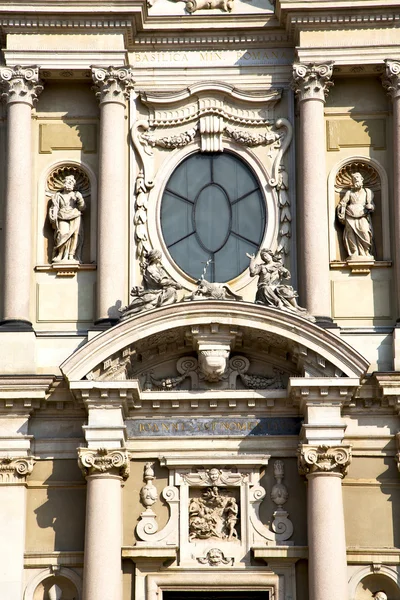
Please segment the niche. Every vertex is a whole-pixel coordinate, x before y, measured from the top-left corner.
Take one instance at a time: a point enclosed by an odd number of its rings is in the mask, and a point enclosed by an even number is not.
[[[357,173],[361,174],[363,187],[367,192],[367,202],[370,197],[375,209],[367,214],[361,227],[366,227],[368,221],[372,229],[372,243],[369,251],[375,261],[388,260],[387,243],[384,242],[384,233],[389,224],[384,222],[382,183],[378,170],[366,160],[352,160],[347,162],[337,171],[334,183],[334,196],[335,218],[334,222],[335,232],[335,245],[334,260],[343,262],[348,259],[349,253],[346,248],[344,237],[345,225],[340,220],[338,214],[340,205],[345,203],[348,205],[349,197],[348,193],[356,190],[353,177]],[[363,245],[359,237],[356,231],[355,237],[359,246]],[[354,260],[365,260],[364,256],[354,256]],[[345,212],[345,207],[342,208],[342,218],[346,219]],[[353,219],[356,229],[358,219]],[[360,210],[364,211],[363,205]]]
[[[87,172],[80,166],[70,163],[65,163],[54,168],[47,177],[45,194],[46,198],[43,234],[45,242],[44,254],[48,264],[76,263],[87,264],[91,262],[90,256],[91,242],[91,184]],[[63,205],[63,199],[65,192],[66,179],[72,184],[74,194],[71,193],[71,199],[68,206]]]
[[[386,595],[388,600],[400,600],[400,590],[394,581],[390,578],[381,574],[371,574],[363,578],[357,586],[355,596],[355,600],[373,600],[375,593],[382,590]]]

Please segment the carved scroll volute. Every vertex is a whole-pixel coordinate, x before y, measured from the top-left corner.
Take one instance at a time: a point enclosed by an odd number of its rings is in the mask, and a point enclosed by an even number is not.
[[[291,124],[287,119],[283,118],[279,118],[274,125],[276,129],[286,128],[286,134],[283,134],[278,152],[275,157],[272,168],[272,175],[269,181],[269,185],[272,187],[276,187],[279,182],[279,168],[281,164],[282,159],[288,148],[291,142],[293,135],[293,128]]]
[[[142,135],[149,130],[150,126],[147,120],[137,120],[131,130],[131,136],[133,143],[142,163],[144,178],[144,184],[149,191],[154,185],[154,152],[148,136]]]

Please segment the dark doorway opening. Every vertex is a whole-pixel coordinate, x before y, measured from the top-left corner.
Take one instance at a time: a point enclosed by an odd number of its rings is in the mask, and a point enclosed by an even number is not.
[[[208,591],[196,591],[192,592],[188,591],[175,591],[177,592],[170,591],[168,592],[163,592],[163,600],[269,600],[270,596],[269,591],[245,591],[247,592],[233,591],[218,592]]]

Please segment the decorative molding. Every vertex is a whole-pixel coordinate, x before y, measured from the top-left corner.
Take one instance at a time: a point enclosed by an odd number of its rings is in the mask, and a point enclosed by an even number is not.
[[[233,566],[234,562],[234,557],[225,557],[223,551],[218,548],[212,548],[206,553],[205,557],[197,557],[198,563],[203,564],[207,564],[212,567],[216,567],[222,565],[228,565]]]
[[[390,95],[393,100],[400,97],[400,62],[391,59],[387,59],[384,61],[385,65],[385,72],[382,78],[382,83],[383,87],[387,90],[388,95]]]
[[[25,483],[27,476],[32,473],[35,460],[33,457],[15,457],[8,456],[0,458],[0,485],[17,484]]]
[[[292,87],[299,101],[303,101],[312,99],[319,100],[324,102],[327,96],[329,89],[334,83],[330,80],[333,73],[333,62],[329,62],[320,64],[316,63],[310,64],[295,63],[293,66],[293,74]]]
[[[82,448],[78,448],[78,463],[81,470],[85,477],[102,474],[109,475],[116,475],[121,477],[125,480],[128,478],[130,469],[130,462],[128,454],[125,449],[118,450],[102,448],[96,449]]]
[[[271,524],[271,528],[275,533],[287,536],[286,539],[290,538],[293,533],[294,529],[292,521],[288,518],[290,514],[281,507],[287,502],[289,495],[287,488],[282,482],[284,477],[284,463],[280,460],[276,460],[273,465],[274,477],[276,479],[276,483],[273,487],[270,495],[272,500],[278,508],[273,512],[273,520]]]
[[[346,474],[351,461],[351,446],[336,446],[334,447],[321,445],[317,446],[302,444],[298,450],[298,464],[300,475],[327,474],[333,473],[339,475],[343,478]]]
[[[39,67],[35,66],[22,67],[18,65],[13,68],[5,67],[0,68],[0,87],[2,100],[9,104],[19,102],[28,104],[32,107],[37,101],[40,94],[44,89],[42,83],[39,78]]]
[[[112,66],[106,68],[92,67],[92,77],[94,84],[93,88],[96,96],[101,104],[111,102],[119,103],[124,105],[129,96],[134,84],[133,77],[133,72],[131,68],[127,67],[122,67],[116,68]]]

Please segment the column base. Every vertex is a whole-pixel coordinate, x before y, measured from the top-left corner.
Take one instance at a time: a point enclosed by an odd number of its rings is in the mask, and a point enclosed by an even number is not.
[[[5,320],[0,321],[0,331],[13,332],[19,332],[34,331],[32,323],[30,321],[22,319],[11,319]]]
[[[315,315],[316,321],[316,325],[317,325],[325,329],[336,329],[340,327],[335,323],[331,317],[325,316],[319,316]]]

